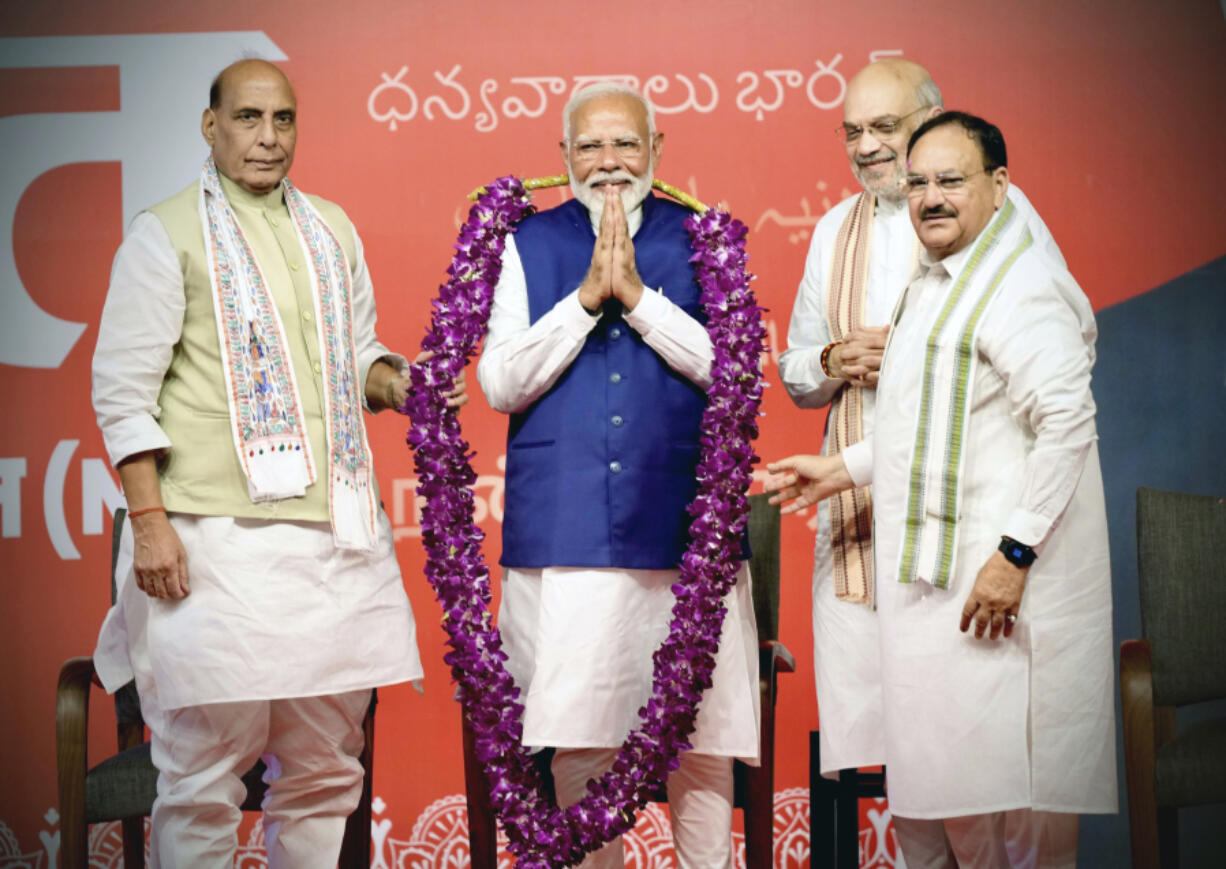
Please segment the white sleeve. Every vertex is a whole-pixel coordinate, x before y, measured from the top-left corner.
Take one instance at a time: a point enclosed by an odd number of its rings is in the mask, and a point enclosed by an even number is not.
[[[839,454],[856,488],[871,485],[873,476],[873,459],[874,451],[871,439],[865,439],[844,448]]]
[[[408,361],[401,355],[393,352],[379,341],[376,331],[377,314],[372,281],[364,257],[364,248],[355,226],[352,230],[355,252],[355,261],[352,265],[351,283],[352,289],[353,334],[358,378],[361,389],[363,404],[369,412],[365,396],[365,386],[372,364],[381,359],[405,375],[408,369]]]
[[[711,380],[710,374],[714,353],[707,329],[683,309],[660,293],[645,287],[640,300],[633,310],[624,313],[624,319],[669,366],[704,390],[710,386]]]
[[[158,400],[164,377],[181,336],[185,306],[182,269],[164,226],[152,213],[143,212],[134,219],[113,261],[110,284],[100,321],[98,338],[92,362],[92,401],[108,454],[113,466],[128,456],[147,451],[163,451],[172,448],[169,439],[156,421],[160,414]]]
[[[1024,462],[1022,493],[1000,532],[1032,547],[1042,544],[1063,514],[1077,486],[1089,449],[1096,440],[1095,406],[1091,392],[1092,344],[1087,336],[1093,334],[1093,318],[1087,303],[1080,317],[1052,279],[1009,299],[993,320],[997,327],[985,337],[984,347],[993,368],[1003,377],[1014,419],[1034,433],[1034,442]]]
[[[535,323],[531,323],[525,275],[513,236],[508,235],[502,259],[502,270],[495,291],[482,353],[477,368],[478,382],[491,407],[499,412],[514,413],[525,409],[548,390],[576,357],[598,319],[587,313],[578,300],[578,289],[561,299]]]
[[[823,372],[820,362],[822,351],[832,341],[826,317],[826,278],[827,264],[823,263],[820,249],[822,235],[815,229],[806,260],[804,271],[792,312],[787,339],[788,347],[779,357],[780,376],[787,392],[797,406],[803,408],[818,408],[826,406],[845,383],[842,379],[830,378]]]

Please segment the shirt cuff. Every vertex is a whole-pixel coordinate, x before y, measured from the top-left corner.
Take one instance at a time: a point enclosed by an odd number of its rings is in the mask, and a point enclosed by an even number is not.
[[[587,336],[599,321],[601,316],[593,315],[585,309],[579,299],[579,290],[577,289],[555,307],[559,312],[561,326],[567,333],[580,340],[585,340]]]
[[[364,388],[369,371],[374,362],[382,360],[398,370],[402,376],[407,376],[409,365],[408,360],[400,354],[393,352],[376,340],[359,351],[357,362],[359,381]]]
[[[645,337],[667,313],[671,303],[666,298],[663,294],[644,286],[642,294],[639,301],[632,310],[624,312],[624,318],[629,326],[641,335]]]
[[[108,424],[102,435],[112,466],[116,466],[125,459],[140,453],[154,451],[161,453],[170,450],[172,446],[171,441],[160,427],[152,415],[140,414]]]
[[[873,473],[873,449],[870,441],[862,440],[845,448],[839,453],[856,488],[871,485]]]
[[[1052,525],[1050,520],[1040,515],[1017,507],[1010,515],[1001,533],[1019,542],[1039,550],[1049,533]]]

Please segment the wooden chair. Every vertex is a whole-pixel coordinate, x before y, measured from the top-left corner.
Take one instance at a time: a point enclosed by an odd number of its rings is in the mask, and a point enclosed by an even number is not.
[[[87,757],[88,715],[91,683],[100,686],[90,657],[78,657],[67,660],[60,670],[56,704],[56,735],[61,865],[67,869],[85,869],[88,865],[88,832],[89,824],[119,820],[123,830],[124,865],[131,869],[144,867],[144,817],[150,814],[156,791],[157,772],[151,760],[149,743],[144,741],[144,725],[134,682],[115,692],[118,752],[90,769]],[[365,774],[360,804],[347,821],[339,864],[346,869],[369,869],[371,856],[372,768],[376,696],[374,692],[364,723],[365,745],[360,758]],[[259,811],[267,787],[262,780],[265,768],[261,760],[242,779],[248,790],[243,811]],[[114,573],[125,512],[122,507],[115,512],[112,534],[111,575],[111,598],[114,603],[116,588]]]
[[[1222,617],[1226,610],[1226,570],[1223,566],[1222,546],[1226,539],[1226,499],[1168,492],[1141,487],[1137,493],[1138,572],[1143,638],[1124,640],[1120,652],[1120,678],[1129,817],[1133,866],[1137,869],[1172,869],[1179,864],[1177,811],[1182,806],[1226,802],[1226,718],[1203,720],[1178,730],[1175,724],[1175,707],[1226,697],[1226,667],[1222,667],[1223,640]]]
[[[752,553],[750,563],[759,645],[760,705],[760,765],[754,768],[739,761],[734,762],[734,807],[743,810],[746,847],[746,864],[749,869],[771,869],[773,865],[773,819],[775,706],[778,674],[794,672],[794,657],[778,640],[778,621],[780,570],[780,509],[768,503],[768,494],[750,496],[749,536]],[[485,776],[475,752],[473,735],[461,712],[471,863],[472,869],[497,869],[497,830]],[[536,754],[537,764],[552,798],[551,749]],[[656,802],[666,802],[666,794],[661,791],[654,796]]]

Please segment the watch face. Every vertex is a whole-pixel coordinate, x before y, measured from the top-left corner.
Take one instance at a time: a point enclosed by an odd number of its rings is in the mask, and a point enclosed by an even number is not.
[[[1032,548],[1011,539],[1004,538],[998,547],[1009,562],[1019,567],[1029,567],[1034,561],[1036,556]]]

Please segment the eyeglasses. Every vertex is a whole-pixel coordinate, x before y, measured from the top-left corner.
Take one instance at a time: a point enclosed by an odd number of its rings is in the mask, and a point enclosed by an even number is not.
[[[845,123],[836,128],[836,134],[847,144],[853,144],[859,141],[866,129],[878,140],[891,137],[897,133],[903,121],[915,114],[931,107],[929,106],[920,106],[920,107],[902,116],[884,116],[876,119],[864,126],[851,125]]]
[[[599,141],[583,141],[570,143],[570,148],[579,162],[592,162],[600,158],[607,146],[612,146],[618,157],[628,160],[638,158],[643,152],[644,146],[642,141],[636,137],[624,137],[613,140]]]
[[[966,175],[951,173],[940,173],[933,180],[944,196],[959,194],[965,189],[968,179],[994,170],[983,169]],[[931,180],[925,176],[916,174],[907,176],[903,182],[906,195],[910,198],[920,198],[924,196]]]

